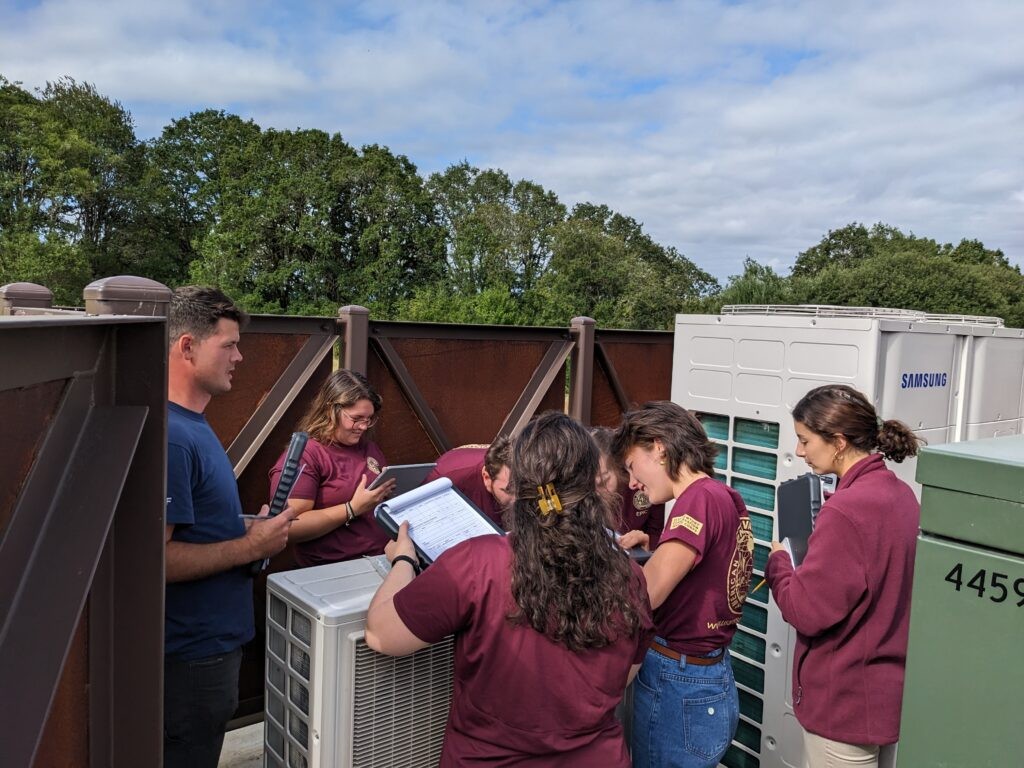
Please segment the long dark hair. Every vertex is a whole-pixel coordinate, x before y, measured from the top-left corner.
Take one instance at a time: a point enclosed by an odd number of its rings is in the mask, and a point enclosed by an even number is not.
[[[702,472],[714,478],[715,470],[714,463],[718,448],[707,436],[702,424],[693,413],[670,401],[653,401],[644,404],[641,408],[627,412],[613,437],[611,449],[617,461],[622,462],[630,448],[637,446],[647,449],[653,447],[655,440],[662,442],[665,453],[666,470],[670,478],[678,480],[683,465],[693,472]]]
[[[923,439],[915,435],[907,425],[897,420],[881,420],[873,406],[861,392],[847,385],[831,384],[812,389],[797,403],[792,412],[793,419],[831,443],[840,434],[850,445],[862,451],[871,452],[876,448],[886,458],[898,463],[910,456],[916,456]]]
[[[634,574],[627,556],[615,543],[605,526],[608,516],[607,501],[597,492],[596,481],[599,463],[598,448],[583,426],[565,414],[550,411],[530,421],[513,443],[510,488],[516,499],[506,514],[513,549],[512,592],[515,607],[508,619],[529,626],[572,651],[607,646],[623,636],[633,636],[639,631],[641,619],[638,607],[647,597],[640,580]],[[546,489],[550,483],[562,504],[562,510],[543,513],[539,503],[545,499],[537,487]]]

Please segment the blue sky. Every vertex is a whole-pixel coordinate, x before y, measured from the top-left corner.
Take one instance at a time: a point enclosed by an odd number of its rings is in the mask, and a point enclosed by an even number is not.
[[[132,111],[140,138],[152,137],[173,119],[204,108],[224,108],[267,127],[337,131],[353,146],[379,142],[410,158],[424,175],[464,159],[539,183],[568,204],[593,201],[635,217],[657,241],[674,246],[720,280],[738,272],[747,256],[786,272],[799,252],[846,223],[881,221],[944,242],[976,237],[1021,264],[1024,249],[1024,1],[980,0],[960,4],[914,0],[716,2],[712,0],[621,2],[436,2],[252,2],[171,0],[0,0],[0,73],[31,88],[65,75],[88,82]]]

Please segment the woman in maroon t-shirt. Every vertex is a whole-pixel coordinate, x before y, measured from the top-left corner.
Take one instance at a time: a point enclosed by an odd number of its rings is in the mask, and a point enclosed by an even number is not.
[[[530,422],[513,444],[511,490],[516,498],[505,516],[510,525],[509,536],[485,535],[467,540],[446,551],[420,575],[414,578],[414,549],[404,526],[386,552],[393,566],[370,605],[365,639],[370,648],[392,655],[405,655],[450,635],[455,635],[454,689],[440,766],[527,766],[629,768],[630,760],[615,709],[654,632],[641,571],[606,533],[607,499],[597,491],[598,449],[584,428],[565,414],[547,413]]]
[[[366,432],[376,423],[382,400],[363,375],[343,368],[332,373],[321,387],[298,427],[310,435],[300,463],[305,466],[292,489],[290,505],[298,514],[289,531],[289,542],[295,542],[296,559],[300,567],[353,559],[365,555],[380,555],[388,539],[386,533],[372,519],[372,510],[393,491],[394,480],[372,490],[367,489],[386,463],[378,446],[367,438]],[[270,494],[272,498],[285,458],[284,453],[270,471]]]
[[[698,418],[675,403],[660,400],[626,413],[612,443],[612,452],[626,466],[632,489],[644,491],[653,504],[675,500],[658,547],[644,567],[657,632],[634,685],[632,760],[636,768],[700,768],[716,766],[727,749],[738,724],[738,697],[727,649],[739,621],[752,572],[753,536],[744,502],[734,490],[713,478],[716,446],[709,441]]]
[[[807,764],[813,768],[828,766],[878,766],[881,748],[898,740],[908,634],[911,590],[920,508],[912,489],[884,465],[883,457],[898,462],[917,453],[920,440],[906,425],[896,420],[881,421],[869,400],[850,386],[834,384],[812,389],[798,402],[792,413],[797,439],[796,452],[816,474],[835,473],[839,478],[837,489],[820,509],[804,560],[796,570],[781,544],[774,541],[765,576],[784,619],[798,631],[793,666],[794,712],[803,729]]]

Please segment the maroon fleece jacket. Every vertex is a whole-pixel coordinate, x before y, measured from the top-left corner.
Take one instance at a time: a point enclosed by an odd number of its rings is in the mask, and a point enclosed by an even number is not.
[[[854,464],[843,476],[834,495],[821,507],[804,562],[795,571],[786,552],[772,553],[765,575],[784,619],[798,631],[793,672],[794,709],[800,724],[809,732],[843,743],[883,745],[898,741],[908,634],[913,565],[921,510],[912,490],[885,466],[882,456],[876,453]]]

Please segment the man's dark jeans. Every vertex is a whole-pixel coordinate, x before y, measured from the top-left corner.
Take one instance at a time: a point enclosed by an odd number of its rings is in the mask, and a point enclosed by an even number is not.
[[[164,674],[164,768],[217,768],[226,726],[238,703],[238,682],[242,653],[240,648],[232,652],[190,661],[165,658]]]

